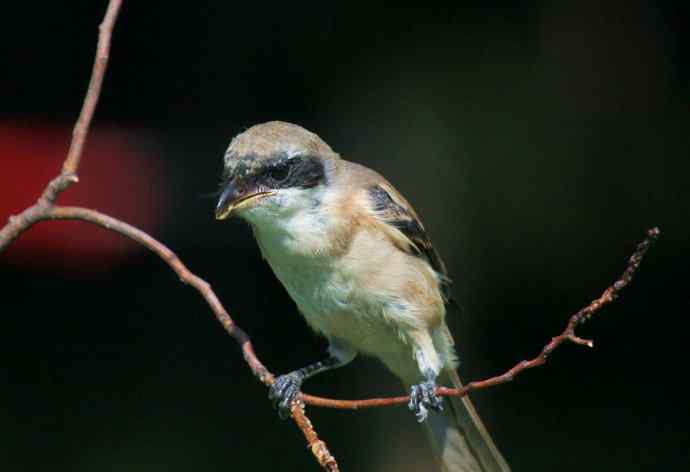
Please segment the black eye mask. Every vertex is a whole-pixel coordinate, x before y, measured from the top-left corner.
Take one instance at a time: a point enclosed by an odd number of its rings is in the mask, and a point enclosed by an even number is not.
[[[271,189],[290,188],[311,188],[325,181],[325,169],[322,161],[312,156],[299,156],[288,159],[281,157],[267,161],[262,167],[262,169],[257,173],[256,180],[266,187]]]

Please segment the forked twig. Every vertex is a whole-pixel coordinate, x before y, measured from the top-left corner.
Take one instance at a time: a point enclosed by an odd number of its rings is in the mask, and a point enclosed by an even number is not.
[[[78,181],[77,172],[83,152],[83,148],[98,101],[109,58],[112,32],[120,10],[122,0],[110,0],[102,22],[99,26],[99,33],[96,52],[89,85],[82,106],[79,117],[73,129],[72,137],[69,150],[63,164],[61,173],[50,181],[35,204],[26,209],[18,215],[10,216],[8,222],[0,231],[0,253],[22,233],[42,218],[47,210],[52,206],[60,194],[70,186]]]
[[[274,377],[257,358],[247,334],[237,326],[222,305],[208,283],[188,270],[176,254],[164,245],[146,233],[128,224],[94,210],[83,208],[54,206],[60,194],[70,186],[78,181],[77,173],[83,153],[84,146],[98,101],[109,58],[112,33],[123,0],[110,0],[103,20],[100,25],[96,53],[89,84],[79,117],[74,127],[68,153],[63,163],[61,173],[50,181],[35,204],[27,208],[17,215],[10,216],[7,223],[0,231],[0,252],[37,222],[49,219],[66,219],[86,221],[128,237],[156,253],[176,272],[182,281],[196,288],[208,303],[216,317],[227,331],[241,347],[245,359],[255,376],[266,385],[272,385]],[[301,402],[294,402],[293,407],[293,419],[303,432],[316,459],[326,470],[338,472],[337,464],[323,441],[319,440],[309,420],[304,413]]]
[[[174,252],[162,243],[139,229],[105,214],[87,208],[56,206],[55,203],[61,192],[78,181],[77,173],[83,152],[84,145],[98,100],[108,62],[112,32],[121,6],[121,0],[110,0],[100,29],[95,60],[89,85],[79,118],[74,128],[69,150],[62,167],[61,173],[50,181],[36,203],[15,216],[11,216],[8,222],[0,231],[0,252],[37,222],[52,219],[79,220],[91,223],[129,238],[152,251],[167,263],[183,282],[193,287],[200,293],[224,328],[240,346],[245,360],[253,373],[264,385],[269,386],[274,383],[274,376],[259,359],[254,350],[249,336],[234,322],[208,283],[189,270]],[[472,391],[486,388],[508,382],[523,371],[544,364],[551,353],[566,341],[591,347],[593,341],[580,338],[575,333],[576,327],[586,321],[604,305],[614,300],[622,289],[629,284],[644,255],[652,243],[659,235],[659,230],[654,228],[648,231],[647,236],[638,246],[622,276],[598,298],[570,318],[564,331],[544,347],[538,356],[528,361],[522,361],[503,374],[483,380],[472,382],[460,389],[438,388],[437,393],[442,396],[463,396]],[[302,394],[291,406],[292,418],[303,433],[314,456],[323,469],[332,472],[338,472],[338,465],[325,444],[318,436],[304,410],[304,404],[334,408],[349,409],[406,404],[409,400],[408,396],[359,400],[337,400]]]

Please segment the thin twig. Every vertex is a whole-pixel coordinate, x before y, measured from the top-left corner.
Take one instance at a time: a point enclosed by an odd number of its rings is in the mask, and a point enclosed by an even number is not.
[[[254,352],[249,336],[240,328],[236,325],[214,292],[209,283],[190,271],[174,252],[165,245],[138,228],[92,209],[77,207],[54,206],[39,214],[36,221],[47,220],[79,220],[93,224],[124,236],[151,250],[170,266],[182,282],[195,288],[207,302],[216,317],[228,334],[232,336],[241,347],[245,358],[254,375],[265,385],[272,385],[274,377],[260,361]]]
[[[104,18],[99,27],[99,36],[97,46],[97,50],[87,91],[79,117],[74,127],[70,147],[62,168],[62,175],[76,174],[83,152],[83,148],[89,129],[92,118],[98,102],[109,58],[110,44],[113,28],[121,6],[121,0],[110,0]]]
[[[589,347],[593,347],[593,340],[579,338],[575,332],[576,327],[586,322],[605,305],[615,300],[621,291],[630,283],[647,251],[660,235],[660,229],[655,227],[648,231],[644,240],[640,242],[630,258],[623,274],[596,299],[570,317],[566,326],[562,333],[552,339],[534,359],[520,361],[510,369],[502,374],[483,380],[471,382],[462,388],[456,389],[452,388],[440,387],[436,390],[439,396],[448,396],[461,397],[466,395],[471,391],[483,389],[510,382],[518,375],[526,370],[545,364],[548,358],[558,347],[567,342]],[[304,394],[300,397],[305,403],[316,406],[345,409],[356,409],[399,405],[409,403],[409,396],[405,396],[359,400],[334,400]]]
[[[89,129],[99,98],[109,58],[112,33],[122,2],[121,0],[110,0],[104,18],[99,27],[99,34],[96,53],[89,84],[79,117],[74,127],[69,150],[63,164],[61,173],[50,181],[35,204],[27,208],[18,215],[10,216],[7,223],[0,231],[0,253],[20,235],[38,222],[47,219],[68,219],[86,221],[128,237],[153,251],[167,263],[178,275],[183,282],[192,286],[202,295],[223,327],[236,341],[241,347],[244,358],[255,376],[268,387],[274,382],[274,377],[259,360],[254,351],[249,336],[235,324],[207,282],[191,272],[169,248],[146,233],[128,224],[93,210],[83,208],[54,206],[60,193],[79,180],[76,174],[78,170]],[[338,471],[337,464],[323,441],[319,440],[313,427],[302,409],[292,415],[295,423],[301,428],[316,459],[327,471]]]
[[[310,421],[306,415],[304,409],[304,403],[300,400],[295,400],[291,405],[291,412],[293,420],[298,424],[306,439],[310,450],[322,468],[330,472],[339,472],[339,468],[337,462],[328,449],[324,441],[320,440]]]
[[[62,172],[50,182],[36,203],[19,214],[9,217],[7,225],[0,229],[0,253],[23,232],[33,225],[47,208],[55,202],[60,193],[79,180],[76,175],[83,151],[84,145],[100,94],[104,77],[108,62],[112,32],[121,6],[121,0],[110,0],[104,17],[99,27],[99,34],[94,62],[89,84],[79,117],[74,127],[68,153],[62,167]]]

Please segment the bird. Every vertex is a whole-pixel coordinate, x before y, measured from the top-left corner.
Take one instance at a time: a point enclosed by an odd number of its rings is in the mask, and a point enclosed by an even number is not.
[[[217,221],[237,216],[249,224],[262,255],[297,306],[299,312],[310,327],[328,340],[328,352],[324,359],[276,378],[268,393],[281,415],[286,417],[305,380],[322,372],[349,364],[358,354],[378,358],[408,389],[410,397],[408,407],[426,428],[439,469],[448,472],[507,472],[511,469],[499,451],[468,397],[442,399],[436,393],[436,387],[442,385],[463,386],[456,371],[458,362],[453,339],[445,320],[450,282],[445,265],[412,206],[383,176],[365,166],[344,159],[316,134],[298,125],[281,121],[271,121],[252,126],[235,136],[224,154],[220,194],[215,211]]]

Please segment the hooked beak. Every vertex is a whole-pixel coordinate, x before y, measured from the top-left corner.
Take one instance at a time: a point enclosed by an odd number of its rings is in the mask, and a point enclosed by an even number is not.
[[[231,181],[222,192],[215,210],[215,219],[222,220],[229,218],[234,211],[264,197],[274,194],[272,191],[248,191],[244,188],[238,187],[235,183]]]

